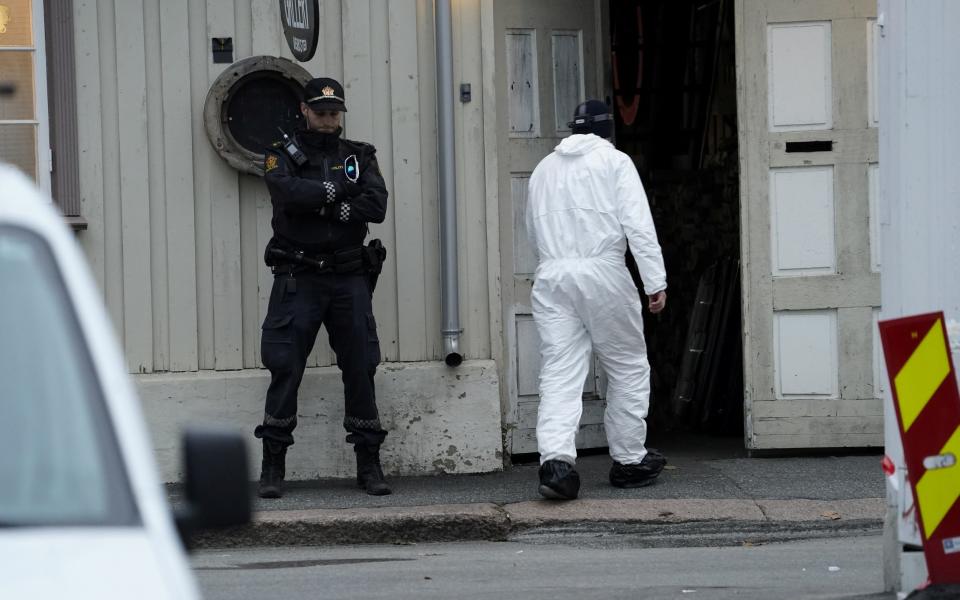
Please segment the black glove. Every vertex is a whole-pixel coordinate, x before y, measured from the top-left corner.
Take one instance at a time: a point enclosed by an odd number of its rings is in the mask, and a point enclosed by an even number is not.
[[[323,218],[335,221],[348,222],[353,209],[349,202],[338,201],[331,204],[326,204],[315,211]]]
[[[362,187],[358,183],[348,180],[341,184],[342,186],[343,192],[346,196],[346,199],[350,199],[356,197],[362,193]]]

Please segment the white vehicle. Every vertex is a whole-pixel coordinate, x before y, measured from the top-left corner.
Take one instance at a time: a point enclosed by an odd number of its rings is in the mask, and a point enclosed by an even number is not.
[[[178,532],[205,526],[239,524],[249,520],[250,509],[245,454],[240,436],[212,431],[187,433],[185,448],[189,513],[172,518],[157,472],[137,396],[92,277],[73,236],[48,200],[18,170],[0,163],[0,425],[0,594],[3,598],[58,599],[191,599],[199,596]]]

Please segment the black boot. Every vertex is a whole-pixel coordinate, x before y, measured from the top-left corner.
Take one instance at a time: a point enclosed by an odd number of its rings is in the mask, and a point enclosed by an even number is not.
[[[665,457],[656,450],[650,449],[640,464],[622,464],[615,461],[612,466],[609,475],[611,485],[622,488],[632,488],[643,487],[654,483],[667,462]]]
[[[558,500],[571,500],[577,498],[580,485],[579,475],[571,464],[560,460],[548,460],[541,465],[539,471],[539,493],[546,498]]]
[[[258,494],[260,498],[280,498],[283,493],[283,482],[285,475],[285,463],[286,447],[279,443],[271,440],[263,439],[263,455]]]
[[[379,446],[367,446],[356,444],[354,448],[357,460],[357,482],[359,487],[364,488],[369,495],[391,495],[391,490],[384,478],[379,455]]]

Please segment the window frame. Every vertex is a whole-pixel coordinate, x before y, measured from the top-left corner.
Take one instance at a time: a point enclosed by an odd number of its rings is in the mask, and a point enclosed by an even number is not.
[[[0,52],[31,52],[33,59],[34,120],[1,121],[12,124],[28,124],[36,126],[35,156],[36,164],[36,183],[61,211],[69,225],[75,230],[87,229],[87,221],[81,216],[77,122],[76,77],[73,7],[73,0],[30,0],[31,10],[33,45],[26,49],[0,49]]]
[[[44,0],[26,0],[30,2],[31,18],[32,46],[16,47],[0,47],[0,52],[25,52],[32,53],[34,114],[31,120],[0,120],[1,124],[19,124],[36,126],[35,139],[35,156],[36,172],[31,177],[43,191],[49,195],[51,191],[49,136],[49,121],[47,91],[46,52],[46,40],[43,15]]]
[[[46,94],[49,129],[48,145],[50,156],[51,183],[50,194],[70,225],[76,230],[87,229],[87,222],[81,215],[81,206],[79,176],[79,158],[76,74],[73,5],[73,0],[35,0],[43,5],[44,31],[49,33],[45,42]]]

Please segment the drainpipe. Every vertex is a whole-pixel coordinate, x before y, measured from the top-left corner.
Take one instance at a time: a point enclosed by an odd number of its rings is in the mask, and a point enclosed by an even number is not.
[[[453,110],[454,106],[453,87],[451,6],[450,0],[435,0],[435,13],[437,72],[438,136],[440,212],[441,293],[443,350],[446,364],[454,368],[464,361],[459,348],[461,329],[459,318],[456,184]]]

